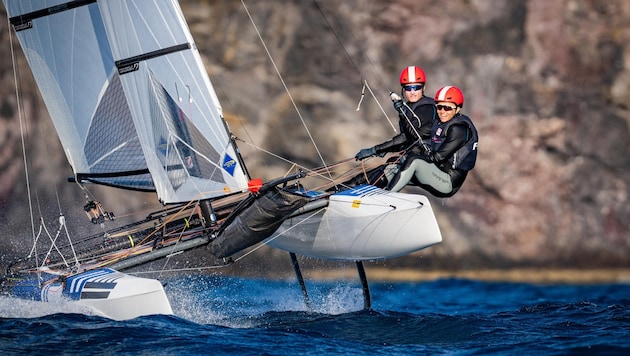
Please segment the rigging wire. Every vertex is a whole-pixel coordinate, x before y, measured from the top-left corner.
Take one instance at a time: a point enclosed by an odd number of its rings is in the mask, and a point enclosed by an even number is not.
[[[74,259],[75,266],[79,266],[80,264],[74,245],[73,240],[67,229],[66,220],[62,208],[57,184],[54,181],[52,184],[59,213],[58,222],[59,225],[57,233],[48,252],[49,255],[53,246],[61,256],[61,253],[57,247],[56,242],[62,230],[63,229],[71,249],[72,255]],[[52,162],[50,151],[51,135],[46,135],[45,145],[46,162]],[[39,196],[37,193],[38,198],[37,201],[41,219],[40,224],[45,224],[41,210]],[[43,121],[40,121],[40,129],[43,129],[42,132],[46,132],[43,126]],[[47,262],[42,260],[42,266]],[[65,256],[62,257],[65,262]],[[67,267],[69,265],[66,261]]]
[[[177,251],[175,251],[177,245],[181,242],[184,235],[185,229],[183,229],[179,234],[175,243],[172,247],[173,252],[166,256],[164,263],[160,271],[159,275],[160,277],[162,273],[166,271],[166,266],[170,263],[171,257],[172,257],[180,253],[184,252],[183,250]],[[197,214],[197,209],[192,209],[189,215],[188,216],[188,220],[191,220],[194,215]],[[200,201],[196,201],[196,205],[199,206]]]
[[[306,222],[327,208],[322,208],[316,210],[312,213],[286,230],[271,237],[265,240],[265,242],[259,244],[248,251],[234,260],[230,260],[230,264],[235,263],[247,257],[270,242],[288,232],[294,228]],[[165,272],[175,272],[198,271],[222,268],[229,266],[229,264],[221,264],[223,265],[218,265],[198,267],[192,267],[171,269],[167,269],[163,268],[159,271],[148,271],[128,272],[126,273],[136,275],[143,274],[153,274],[159,272],[160,275]]]
[[[50,246],[47,252],[43,258],[42,263],[40,267],[44,267],[53,249],[55,249],[62,259],[65,266],[68,267],[70,266],[65,257],[59,249],[56,242],[61,233],[63,226],[60,225],[56,233],[54,238],[52,237],[45,224],[44,225],[43,217],[39,219],[41,219],[41,225],[48,236],[50,240]],[[75,253],[74,257],[77,264],[79,264]]]
[[[241,142],[265,153],[269,155],[285,162],[299,168],[311,173],[317,170],[306,167],[288,159],[276,154],[261,147],[257,146],[250,142],[245,141],[237,138],[237,140]],[[331,176],[327,177],[332,183],[336,180]],[[354,160],[354,157],[341,161],[344,162]],[[319,168],[325,168],[333,166],[331,165],[324,164],[324,166]]]
[[[395,133],[397,133],[397,129],[390,118],[385,111],[374,93],[368,84],[367,78],[365,80],[363,74],[350,55],[341,39],[329,21],[323,10],[316,0],[312,0],[319,11],[330,30],[343,50],[346,57],[362,79],[362,88],[361,97],[357,106],[356,111],[359,111],[362,102],[364,97],[364,91],[366,87],[379,108],[391,126]],[[379,82],[386,83],[380,71],[377,70],[369,55],[365,54],[365,57],[371,68],[378,78]],[[351,30],[347,30],[347,32],[355,43],[359,42]],[[386,87],[386,92],[391,93],[390,89]]]
[[[376,100],[376,97],[371,88],[368,84],[366,80],[365,82],[365,85],[368,89],[377,104],[379,108],[386,118],[388,122],[392,128],[394,132],[394,133],[398,133],[398,132],[395,126],[392,121],[386,113],[384,109],[378,100]]]
[[[30,182],[26,149],[25,137],[26,135],[24,126],[26,125],[21,104],[21,98],[18,79],[18,72],[19,70],[17,61],[15,55],[15,50],[13,40],[13,35],[9,32],[9,37],[11,52],[11,56],[13,67],[13,73],[15,85],[16,102],[20,127],[20,132],[23,160],[25,172],[25,177],[31,225],[31,229],[33,241],[36,261],[35,260],[36,265],[39,265],[36,243],[35,224],[32,202]],[[7,15],[7,29],[11,28],[10,20]]]
[[[349,54],[346,48],[337,33],[332,26],[328,20],[322,9],[319,5],[316,0],[313,0],[313,2],[319,11],[322,16],[328,27],[332,32],[335,38],[340,45],[346,57],[354,68],[359,74],[361,77],[361,81],[363,84],[364,80],[361,71],[356,64],[352,58]],[[350,33],[355,41],[356,39],[353,35],[351,31],[348,33]]]
[[[264,49],[285,90],[300,120],[320,159],[324,166],[326,166],[326,163],[305,121],[292,95],[269,50],[258,28],[245,3],[245,0],[241,0],[242,6],[243,6],[252,25],[259,38]],[[329,171],[329,175],[332,180],[332,175]]]
[[[359,75],[361,76],[361,80],[366,86],[368,81],[363,78],[363,74],[354,61],[347,50],[340,37],[335,30],[328,20],[328,19],[320,5],[318,4],[317,0],[313,0],[313,2],[319,11],[327,25],[335,37],[337,41],[343,50],[345,55]],[[386,83],[382,76],[380,72],[376,68],[369,56],[365,53],[365,58],[372,68],[381,83]],[[351,30],[347,30],[352,39],[355,43],[359,42]],[[391,90],[387,89],[388,93]]]
[[[352,65],[362,78],[362,82],[364,81],[362,73],[349,54],[340,38],[335,30],[328,20],[322,9],[318,3],[317,0],[313,0],[313,2],[319,11],[338,42],[342,48],[346,56]],[[386,83],[381,74],[380,71],[376,70],[376,66],[373,63],[368,55],[366,53],[366,59],[372,68],[374,72],[378,77],[381,83]],[[355,43],[359,42],[351,30],[347,31],[352,38]]]
[[[370,86],[367,80],[363,79],[363,75],[356,63],[352,58],[337,32],[331,24],[323,10],[316,0],[312,0],[332,33],[341,47],[346,57],[354,69],[362,79],[362,87],[361,98],[355,111],[359,111],[362,102],[364,98],[366,87],[369,93],[376,103],[379,109],[388,122],[394,133],[398,133],[396,126],[386,112]],[[290,99],[318,154],[325,167],[328,166],[323,160],[322,155],[311,134],[285,82],[276,65],[274,60],[247,7],[244,0],[241,0],[243,6],[268,56]],[[298,165],[295,161],[282,157],[276,154],[272,154],[264,150],[259,146],[251,142],[255,142],[246,128],[239,116],[236,117],[241,124],[249,141],[245,141],[236,137],[234,138],[242,142],[248,143],[253,147],[291,164]],[[377,70],[372,60],[366,54],[366,58],[371,67],[378,77],[380,82],[384,82],[381,72]],[[351,30],[347,30],[351,37],[356,41],[356,38]],[[336,181],[331,177],[331,172],[327,172],[331,181]],[[388,88],[388,93],[391,92]],[[227,96],[229,103],[229,96]]]

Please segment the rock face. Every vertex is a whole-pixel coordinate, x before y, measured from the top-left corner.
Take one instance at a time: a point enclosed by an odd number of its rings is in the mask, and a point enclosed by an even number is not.
[[[630,205],[627,200],[630,177],[630,2],[622,0],[597,2],[570,0],[511,0],[448,2],[438,4],[427,0],[367,1],[246,1],[246,11],[239,2],[182,0],[181,4],[231,127],[239,138],[306,166],[320,166],[319,152],[327,163],[353,156],[359,149],[379,143],[394,135],[397,120],[388,98],[389,90],[397,92],[399,71],[407,65],[421,65],[427,73],[427,95],[431,96],[443,85],[456,85],[462,89],[467,99],[463,110],[476,124],[480,133],[479,160],[460,192],[450,199],[432,199],[442,229],[444,242],[418,254],[387,263],[406,266],[479,267],[534,266],[593,267],[630,266]],[[19,128],[10,60],[1,62],[0,132],[2,138],[0,203],[3,218],[21,216],[25,212],[12,199],[24,193]],[[27,149],[52,158],[33,163],[50,178],[53,174],[48,161],[64,168],[63,177],[70,175],[57,141],[47,145],[40,144],[51,128],[28,74],[22,73],[23,109],[33,143]],[[288,165],[248,145],[241,145],[252,175],[268,178],[284,173]],[[10,58],[6,19],[0,22],[3,58]],[[65,199],[81,199],[81,194],[65,186]],[[25,62],[21,59],[20,72],[27,72]],[[126,206],[143,204],[126,199]],[[46,154],[52,144],[57,150]]]

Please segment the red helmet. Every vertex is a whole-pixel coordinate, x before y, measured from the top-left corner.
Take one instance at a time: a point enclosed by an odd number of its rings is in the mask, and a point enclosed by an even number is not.
[[[436,93],[434,98],[435,102],[451,102],[455,104],[460,107],[463,107],[464,100],[464,96],[462,91],[458,88],[454,86],[446,86],[439,89]]]
[[[400,77],[400,82],[401,86],[403,86],[412,83],[426,83],[426,77],[425,73],[421,67],[415,66],[410,66],[402,70]]]

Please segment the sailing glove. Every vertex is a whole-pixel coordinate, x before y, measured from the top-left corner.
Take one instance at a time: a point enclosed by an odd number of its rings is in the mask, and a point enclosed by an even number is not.
[[[366,148],[362,149],[356,154],[355,159],[358,160],[362,160],[369,157],[374,156],[376,153],[376,151],[374,147],[370,147],[372,148]]]
[[[401,111],[404,105],[403,101],[401,100],[397,100],[393,102],[393,104],[394,108],[398,111]]]

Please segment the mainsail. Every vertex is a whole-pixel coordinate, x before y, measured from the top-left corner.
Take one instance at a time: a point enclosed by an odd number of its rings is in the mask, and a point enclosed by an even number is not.
[[[222,115],[222,110],[180,9],[177,1],[110,1],[80,0],[71,2],[43,0],[30,2],[3,0],[14,26],[77,180],[86,181],[139,190],[155,190],[160,201],[166,204],[211,198],[246,189],[247,177],[227,130]]]

